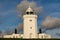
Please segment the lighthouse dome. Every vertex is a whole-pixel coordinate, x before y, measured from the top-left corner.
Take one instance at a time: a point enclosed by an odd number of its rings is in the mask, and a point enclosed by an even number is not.
[[[34,13],[31,7],[29,6],[27,10],[26,9],[26,14],[34,14]]]
[[[32,7],[31,9],[30,5],[26,11],[27,12],[33,12]]]

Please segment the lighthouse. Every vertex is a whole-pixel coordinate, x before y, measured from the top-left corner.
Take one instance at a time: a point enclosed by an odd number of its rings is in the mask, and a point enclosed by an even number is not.
[[[37,16],[33,9],[29,6],[26,10],[24,15],[23,16],[23,34],[18,34],[16,29],[15,28],[15,33],[14,33],[10,35],[4,35],[3,38],[23,38],[27,39],[36,38],[37,39],[38,38],[43,39],[47,38],[51,38],[51,35],[43,33],[42,32],[40,28],[39,32],[38,34],[37,25]]]
[[[24,32],[24,38],[38,38],[38,34],[37,27],[37,16],[34,12],[30,6],[29,6],[25,13],[25,15],[23,15],[23,20]]]

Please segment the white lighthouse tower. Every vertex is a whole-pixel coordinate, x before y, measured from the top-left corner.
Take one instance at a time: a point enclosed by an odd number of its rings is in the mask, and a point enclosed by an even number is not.
[[[23,15],[23,20],[24,32],[24,38],[38,38],[38,34],[37,27],[37,16],[31,8],[30,5],[29,7],[26,11],[25,15]]]

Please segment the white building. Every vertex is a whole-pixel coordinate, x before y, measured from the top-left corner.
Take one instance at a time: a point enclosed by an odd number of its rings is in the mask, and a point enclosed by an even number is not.
[[[8,35],[4,35],[4,38],[19,38],[23,37],[24,38],[29,38],[27,39],[32,38],[51,38],[51,36],[47,34],[44,33],[38,34],[37,25],[37,16],[31,8],[29,7],[26,11],[24,16],[23,14],[23,21],[24,19],[23,24],[23,31],[24,29],[23,34],[16,34]]]

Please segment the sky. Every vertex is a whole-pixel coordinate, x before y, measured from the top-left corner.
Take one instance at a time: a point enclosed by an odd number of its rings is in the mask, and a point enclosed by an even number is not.
[[[0,30],[4,30],[5,31],[8,27],[11,28],[17,28],[19,23],[22,23],[23,20],[21,20],[23,19],[18,17],[19,13],[17,10],[18,10],[17,7],[17,5],[21,3],[22,0],[0,0]],[[43,9],[38,18],[38,23],[37,21],[38,25],[38,28],[40,28],[43,21],[47,16],[53,17],[60,18],[60,0],[33,0],[34,1],[39,5],[37,6],[42,6],[42,10]],[[56,33],[60,33],[60,28],[56,28],[51,30],[46,30],[46,33],[52,35],[52,37],[56,37],[56,38],[60,37],[60,36],[56,35]],[[28,0],[31,1],[32,1],[32,0]]]

